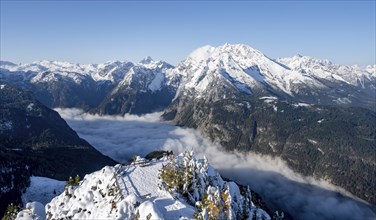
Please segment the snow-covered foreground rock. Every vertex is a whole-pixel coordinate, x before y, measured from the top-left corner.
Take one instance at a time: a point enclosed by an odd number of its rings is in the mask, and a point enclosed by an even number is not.
[[[100,170],[88,175],[76,186],[72,185],[66,187],[64,192],[45,205],[45,214],[47,219],[64,219],[68,218],[75,219],[191,219],[195,218],[202,219],[215,218],[234,219],[243,218],[270,219],[269,215],[263,210],[256,207],[252,201],[252,195],[248,187],[240,187],[233,182],[224,181],[218,173],[208,163],[206,158],[197,160],[193,154],[187,152],[178,156],[166,156],[158,160],[154,159],[150,161],[137,157],[136,161],[129,165],[106,166]],[[22,210],[18,215],[18,219],[36,219],[41,218],[40,203],[28,203],[29,209]]]
[[[178,200],[174,200],[169,193],[158,188],[158,170],[161,169],[163,161],[156,161],[149,164],[130,165],[128,166],[117,165],[113,167],[108,166],[94,173],[87,175],[78,187],[68,187],[66,191],[46,205],[46,210],[48,218],[60,219],[61,218],[71,217],[74,219],[133,219],[138,211],[140,218],[145,219],[148,214],[152,213],[152,219],[158,219],[165,216],[171,218],[177,219],[181,216],[193,217],[194,209]]]

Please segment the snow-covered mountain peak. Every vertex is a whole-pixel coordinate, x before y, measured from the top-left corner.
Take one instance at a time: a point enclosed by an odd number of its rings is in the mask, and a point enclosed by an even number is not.
[[[158,61],[153,60],[150,56],[148,56],[139,62],[136,66],[139,66],[141,68],[151,69],[160,70],[165,70],[173,68],[174,67],[166,62],[158,60]]]
[[[368,72],[375,77],[376,77],[376,65],[367,65],[366,68],[367,73]]]
[[[306,68],[323,69],[323,70],[333,65],[332,62],[326,59],[324,60],[315,58],[308,56],[303,56],[299,54],[297,55],[292,56],[294,57],[286,58],[278,58],[277,61],[285,65],[294,70],[298,70]]]
[[[73,72],[81,74],[86,75],[93,73],[96,69],[95,65],[91,64],[78,64],[62,61],[54,61],[42,60],[40,61],[35,61],[31,63],[27,64],[13,65],[7,65],[3,67],[7,69],[7,70],[15,72],[18,71],[26,72],[30,71],[31,72],[38,73],[46,71],[53,72]]]
[[[194,94],[198,96],[206,96],[207,93],[213,93],[207,90],[208,86],[216,89],[219,84],[223,84],[231,90],[233,88],[247,94],[251,94],[254,88],[261,88],[266,79],[269,78],[272,80],[279,79],[285,75],[287,69],[278,63],[272,60],[257,50],[249,46],[242,44],[227,44],[217,47],[205,46],[196,50],[185,60],[177,67],[178,73],[184,77],[182,88],[195,90]],[[220,92],[215,96],[218,98],[224,94],[217,96],[224,92]]]
[[[196,62],[200,62],[206,60],[210,57],[212,53],[215,49],[216,48],[209,45],[207,45],[202,47],[201,47],[195,50],[189,54],[187,59],[188,59],[192,60]]]
[[[145,91],[150,90],[154,92],[160,90],[164,85],[165,80],[166,76],[166,71],[173,68],[173,66],[165,62],[161,61],[156,61],[149,59],[149,62],[139,63],[129,69],[129,70],[124,76],[124,77],[121,81],[118,86],[115,90],[116,91],[121,88],[127,87],[129,88],[138,89],[141,91]]]
[[[189,55],[187,59],[180,63],[173,73],[182,77],[182,82],[178,92],[184,94],[191,94],[196,97],[211,97],[210,100],[214,100],[221,99],[225,97],[236,97],[237,91],[241,94],[249,95],[255,93],[267,94],[271,89],[284,97],[291,97],[302,94],[307,96],[314,93],[308,91],[325,91],[331,88],[333,83],[344,83],[350,86],[360,86],[362,88],[374,90],[375,74],[374,67],[370,66],[366,68],[333,64],[331,61],[298,54],[289,58],[281,58],[273,60],[258,50],[243,44],[226,44],[218,47],[204,46],[194,51]]]
[[[263,55],[260,51],[249,46],[245,44],[224,44],[226,45],[220,46],[217,48],[218,52],[222,53],[224,52],[231,53],[237,55],[250,55],[252,54]]]
[[[103,63],[96,65],[97,69],[97,71],[102,72],[108,72],[114,69],[114,68],[119,69],[123,68],[127,66],[134,66],[134,64],[132,62],[128,61],[110,60]]]
[[[261,52],[247,45],[243,44],[225,44],[218,47],[213,47],[209,45],[204,46],[193,51],[188,57],[185,61],[193,61],[197,63],[204,61],[208,62],[212,60],[227,59],[231,58],[237,61],[244,59],[248,59],[253,58],[259,59],[261,57],[265,57]]]
[[[161,61],[157,61],[151,60],[150,62],[146,63],[140,63],[136,65],[136,66],[140,68],[153,69],[163,68],[163,62]]]
[[[96,72],[92,76],[95,81],[101,81],[106,80],[110,81],[115,84],[122,80],[125,75],[134,65],[132,62],[122,61],[108,61],[102,64],[98,64]]]
[[[101,64],[98,64],[98,69],[100,66],[104,67],[102,66],[114,65],[118,65],[127,61],[112,60],[108,60],[103,63]]]
[[[294,56],[289,58],[278,58],[276,61],[290,68],[293,72],[297,72],[302,74],[306,76],[310,76],[327,80],[332,81],[338,81],[355,86],[360,86],[363,88],[367,87],[366,84],[369,83],[374,84],[376,75],[373,70],[372,66],[366,67],[361,67],[357,65],[343,65],[335,64],[330,61],[326,59],[319,59],[308,56]]]
[[[146,57],[139,62],[141,64],[149,64],[154,61],[150,56],[148,56]]]
[[[130,62],[126,61],[110,60],[112,61],[107,61],[103,63],[97,65],[97,69],[100,70],[108,69],[113,68],[118,66],[122,66],[130,64],[133,64]]]

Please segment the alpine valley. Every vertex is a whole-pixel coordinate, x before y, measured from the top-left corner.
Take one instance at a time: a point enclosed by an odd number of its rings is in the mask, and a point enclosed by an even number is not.
[[[162,200],[174,207],[181,206],[191,216],[206,218],[208,209],[189,206],[198,202],[214,208],[207,196],[212,195],[231,196],[230,208],[224,218],[249,217],[270,218],[269,210],[263,205],[256,206],[248,188],[224,180],[211,168],[201,169],[205,160],[197,160],[191,155],[179,156],[169,162],[170,169],[187,169],[191,165],[196,179],[190,181],[205,186],[199,193],[191,186],[168,186],[172,173],[166,174],[163,186],[167,191],[159,195],[156,189],[151,196],[160,202],[140,203],[140,198],[130,195],[118,203],[111,188],[114,183],[110,177],[114,174],[133,181],[148,182],[139,176],[129,177],[117,170],[136,169],[134,165],[122,166],[98,152],[88,143],[79,137],[52,108],[79,108],[90,114],[106,115],[145,114],[163,110],[162,118],[179,126],[196,129],[204,136],[221,145],[223,150],[241,153],[253,152],[280,158],[293,170],[302,175],[324,180],[344,189],[375,207],[376,199],[376,64],[363,67],[342,65],[307,56],[296,55],[290,58],[271,59],[258,50],[242,44],[227,44],[217,47],[205,46],[194,51],[184,60],[175,67],[163,61],[154,61],[149,56],[138,63],[111,61],[101,64],[76,64],[58,61],[41,61],[19,65],[5,61],[0,62],[0,148],[2,168],[0,179],[2,185],[7,182],[6,176],[10,172],[19,172],[23,179],[22,190],[28,185],[27,180],[30,175],[38,175],[62,180],[71,174],[73,166],[81,176],[110,165],[101,170],[86,176],[84,182],[53,199],[46,208],[51,218],[63,218],[67,216],[74,218],[101,218],[103,213],[90,211],[90,207],[80,207],[72,200],[80,198],[92,201],[92,197],[101,204],[113,203],[122,210],[112,214],[110,218],[121,218],[148,217],[137,211],[147,209],[156,216],[161,216],[150,203],[162,205]],[[174,202],[168,192],[172,188],[180,188],[179,195],[186,199],[185,203]],[[157,160],[142,171],[157,174],[157,170],[166,166]],[[76,151],[90,156],[83,160]],[[103,205],[104,209],[111,213],[113,207]],[[105,194],[113,194],[108,197],[100,196],[100,189]],[[78,207],[76,211],[67,209],[73,205]],[[64,156],[56,161],[55,153]],[[101,189],[101,183],[106,183],[109,187]],[[13,186],[0,185],[10,190]],[[16,163],[21,156],[24,162]],[[132,210],[126,215],[123,210]],[[8,161],[2,158],[15,158]]]

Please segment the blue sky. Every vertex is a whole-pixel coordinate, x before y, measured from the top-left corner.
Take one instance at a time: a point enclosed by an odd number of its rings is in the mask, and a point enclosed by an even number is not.
[[[362,65],[375,63],[375,31],[375,1],[228,1],[78,1],[1,1],[1,27],[0,34],[1,50],[0,59],[21,63],[25,63],[43,59],[52,60],[61,60],[80,63],[100,63],[109,60],[127,60],[136,62],[149,55],[155,59],[161,59],[176,65],[195,49],[205,45],[219,46],[225,43],[244,43],[259,50],[272,58],[292,56],[298,53],[324,59],[328,59],[336,63],[345,64],[358,64]]]

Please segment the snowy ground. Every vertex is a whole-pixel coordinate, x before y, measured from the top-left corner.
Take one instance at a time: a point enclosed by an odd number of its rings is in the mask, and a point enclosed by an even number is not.
[[[22,196],[22,200],[24,204],[24,205],[29,202],[34,201],[40,202],[44,205],[51,201],[54,197],[60,194],[64,191],[65,181],[60,181],[53,179],[42,177],[33,176],[30,178],[30,182],[31,180],[30,186]]]
[[[134,194],[138,197],[141,197],[145,195],[150,195],[148,200],[152,202],[157,208],[163,216],[167,216],[172,219],[179,219],[180,216],[184,216],[192,218],[195,211],[192,207],[181,201],[175,199],[168,193],[159,189],[157,184],[158,182],[158,173],[162,166],[163,161],[157,161],[150,164],[144,167],[136,166],[124,166],[123,171],[120,176],[120,187],[125,194]]]
[[[66,192],[61,194],[46,205],[47,216],[57,219],[69,217],[75,219],[133,219],[135,213],[140,213],[139,219],[145,219],[150,212],[152,216],[151,219],[158,219],[162,218],[171,219],[178,219],[182,216],[192,219],[195,211],[193,207],[185,203],[183,200],[175,199],[166,191],[159,189],[158,184],[159,184],[158,173],[165,161],[156,161],[145,164],[109,167],[109,166],[91,174],[87,175],[77,188],[71,188]],[[140,205],[135,205],[137,201]]]

